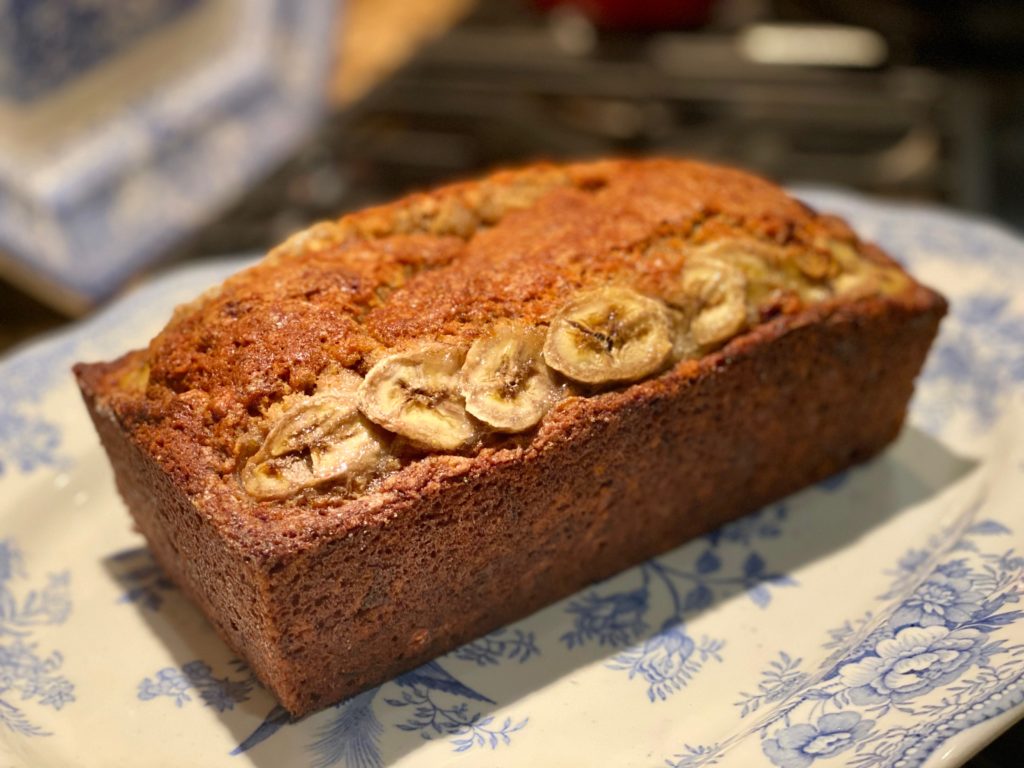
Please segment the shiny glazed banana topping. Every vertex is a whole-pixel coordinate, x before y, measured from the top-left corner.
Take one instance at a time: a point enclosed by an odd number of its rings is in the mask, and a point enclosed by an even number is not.
[[[806,305],[837,295],[856,297],[893,294],[905,289],[910,279],[900,270],[864,259],[850,243],[831,242],[821,249],[788,256],[781,249],[760,241],[719,241],[686,251],[679,274],[653,298],[625,285],[610,285],[579,291],[553,315],[546,327],[510,322],[497,326],[467,347],[433,342],[379,359],[362,379],[348,369],[333,378],[321,378],[317,392],[284,409],[257,450],[245,463],[239,476],[245,492],[259,500],[283,499],[304,489],[336,484],[359,485],[399,465],[396,454],[402,443],[425,452],[449,452],[471,449],[488,433],[523,433],[537,426],[549,410],[568,394],[585,396],[599,389],[634,382],[655,375],[673,362],[706,354],[760,321],[762,308],[789,297]],[[392,442],[388,432],[402,439]]]
[[[631,382],[656,372],[664,365],[672,348],[670,318],[663,304],[628,288],[613,286],[585,292],[576,297],[553,319],[542,351],[547,364],[574,381],[590,385]]]
[[[689,317],[689,333],[699,347],[708,347],[725,341],[743,330],[747,321],[747,279],[740,269],[725,261],[704,257],[687,260],[681,281],[681,308],[685,317]]]
[[[459,450],[477,437],[477,427],[469,415],[459,384],[459,375],[464,359],[464,352],[444,344],[430,344],[419,349],[392,355],[383,359],[371,368],[359,389],[359,406],[367,417],[384,428],[404,437],[419,447],[447,451]]]
[[[375,471],[385,455],[384,446],[360,413],[354,397],[329,394],[315,396],[287,412],[269,433],[258,451],[246,463],[241,475],[243,487],[251,496],[261,499],[283,498],[301,489],[317,486],[323,483],[366,475]]]
[[[545,334],[539,329],[511,326],[505,326],[494,333],[475,341],[468,351],[461,375],[461,390],[465,398],[466,410],[473,416],[499,432],[522,432],[536,425],[559,397],[560,390],[542,356]]]

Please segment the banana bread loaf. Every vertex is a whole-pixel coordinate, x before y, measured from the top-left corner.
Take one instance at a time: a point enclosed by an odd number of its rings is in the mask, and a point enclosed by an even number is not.
[[[289,711],[299,716],[362,690],[601,579],[873,455],[894,438],[946,303],[835,217],[819,215],[772,184],[741,172],[682,160],[645,160],[533,166],[439,189],[313,227],[291,238],[261,262],[181,308],[147,348],[75,369],[87,406],[115,469],[118,488],[157,559]]]

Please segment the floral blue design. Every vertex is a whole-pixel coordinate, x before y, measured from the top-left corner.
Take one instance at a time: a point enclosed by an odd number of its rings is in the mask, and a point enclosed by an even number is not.
[[[23,472],[27,473],[55,462],[57,448],[60,442],[60,433],[56,426],[40,417],[31,417],[16,412],[0,413],[0,456],[6,456]],[[0,474],[4,473],[5,463],[0,459]]]
[[[753,694],[745,692],[740,692],[740,699],[736,704],[741,710],[741,718],[755,712],[763,705],[780,701],[801,687],[808,679],[808,674],[800,670],[803,659],[799,657],[793,657],[781,651],[778,659],[770,662],[768,668],[762,672],[762,679],[758,685],[758,692]]]
[[[372,708],[373,702],[380,692],[397,688],[397,695],[382,695],[384,703],[398,710],[409,710],[405,718],[394,726],[399,730],[418,734],[424,740],[449,738],[455,752],[462,753],[477,748],[495,749],[511,743],[512,735],[526,726],[528,719],[514,721],[510,716],[498,725],[492,715],[484,715],[477,704],[496,704],[493,700],[463,683],[436,660],[399,676],[392,682],[363,693],[336,706],[339,711],[318,733],[317,738],[310,745],[316,768],[330,768],[339,764],[349,768],[379,768],[381,764],[379,741],[384,729]],[[495,635],[485,647],[486,638],[476,641],[477,646],[487,648],[486,655],[498,653],[495,649],[506,643],[500,653],[521,663],[537,652],[532,636],[504,638]],[[525,658],[522,651],[523,643],[534,648]],[[464,657],[479,664],[479,655]]]
[[[685,686],[710,658],[722,662],[719,652],[724,645],[724,641],[702,638],[698,644],[687,634],[682,622],[669,624],[639,645],[617,655],[608,664],[609,668],[628,671],[629,680],[639,675],[648,685],[648,698],[652,701],[665,699]]]
[[[159,670],[153,678],[146,677],[139,683],[137,697],[144,702],[162,698],[170,698],[178,708],[193,700],[193,695],[197,695],[204,704],[221,712],[232,709],[237,704],[248,700],[257,683],[255,676],[242,662],[236,660],[231,663],[237,677],[226,676],[216,677],[210,665],[200,660],[194,660],[183,665],[179,668],[169,667]]]
[[[788,507],[782,503],[764,509],[731,522],[707,534],[705,538],[712,547],[728,542],[744,546],[751,547],[759,540],[779,538],[783,532],[783,527],[788,517]],[[844,472],[822,481],[819,485],[834,491],[848,477]]]
[[[563,635],[562,639],[570,649],[595,640],[598,644],[616,647],[625,645],[642,635],[648,629],[643,617],[648,609],[648,589],[642,588],[604,596],[594,592],[587,593],[571,601],[565,610],[573,617],[573,629]]]
[[[599,587],[570,600],[565,610],[573,618],[572,628],[560,637],[569,650],[591,643],[616,648],[631,646],[608,661],[606,667],[627,672],[630,679],[641,678],[647,685],[647,698],[655,703],[682,689],[709,660],[722,661],[720,653],[725,641],[704,637],[698,643],[686,633],[684,617],[701,612],[717,600],[742,590],[761,609],[771,602],[770,586],[791,586],[796,583],[787,575],[770,571],[763,556],[754,548],[759,540],[780,537],[787,514],[787,506],[780,504],[733,522],[704,537],[704,546],[692,562],[676,562],[694,551],[689,548],[643,564],[629,574],[638,576],[641,584],[614,592],[605,592]],[[658,618],[659,631],[645,638],[652,621],[655,590],[668,598],[669,615]],[[620,585],[628,576],[620,576],[604,585]]]
[[[482,709],[483,705],[495,706],[496,702],[460,680],[438,659],[400,675],[382,686],[363,692],[334,706],[334,711],[319,728],[309,747],[314,768],[380,768],[383,764],[380,748],[385,729],[374,707],[379,700],[403,717],[391,726],[401,732],[414,733],[424,740],[447,738],[457,754],[483,748],[494,749],[511,743],[512,735],[527,726],[528,718],[517,720],[510,717],[499,723]],[[540,654],[534,635],[515,627],[506,627],[461,647],[447,656],[447,660],[468,662],[477,667],[486,667],[512,661],[522,664]],[[292,721],[281,707],[275,707],[256,730],[231,753],[240,754],[263,742]],[[170,675],[162,695],[179,696],[180,677]],[[154,688],[159,686],[159,681],[143,681]]]
[[[500,742],[508,746],[511,742],[511,735],[525,727],[528,722],[528,717],[514,724],[510,716],[504,720],[500,727],[493,727],[494,716],[487,716],[469,724],[464,736],[452,740],[455,752],[464,752],[475,747],[488,747],[493,750],[497,748]]]
[[[318,730],[315,740],[309,745],[314,757],[311,768],[330,768],[341,765],[345,768],[380,768],[383,764],[379,743],[384,729],[373,710],[373,701],[379,689],[371,689],[336,705],[337,715]]]
[[[990,520],[972,521],[982,502],[977,500],[945,533],[933,536],[926,547],[912,549],[899,559],[890,588],[879,599],[887,602],[885,610],[852,619],[832,631],[822,648],[835,650],[818,670],[803,670],[802,660],[783,652],[764,672],[756,693],[741,693],[737,703],[744,719],[769,702],[778,705],[765,719],[717,745],[686,746],[669,764],[683,768],[713,765],[727,750],[751,733],[760,734],[762,752],[773,764],[785,768],[801,768],[852,749],[846,764],[860,768],[920,764],[942,741],[970,724],[1008,709],[1024,697],[1024,675],[1018,660],[1024,653],[1024,644],[1012,645],[993,636],[999,629],[1024,618],[1024,612],[1013,608],[1024,593],[1024,558],[1012,551],[990,551],[984,541],[1010,532],[1003,524]],[[914,716],[914,725],[884,724],[884,718],[893,711]],[[941,697],[925,695],[941,689]]]
[[[394,707],[410,707],[411,711],[405,721],[397,725],[399,730],[416,732],[425,740],[462,733],[475,728],[483,717],[479,712],[471,709],[471,702],[495,703],[494,701],[462,683],[452,675],[437,661],[431,661],[417,669],[399,676],[396,681],[401,690],[401,698],[386,698],[386,703]]]
[[[176,586],[155,561],[149,549],[145,547],[137,547],[118,552],[108,557],[107,562],[115,578],[124,589],[119,602],[135,604],[153,611],[159,610],[164,600],[164,593],[176,590]]]
[[[763,749],[773,764],[782,768],[807,768],[817,759],[833,757],[866,737],[874,725],[874,721],[862,719],[861,715],[855,712],[843,712],[822,715],[815,725],[803,723],[781,729],[773,738],[764,740]]]
[[[954,564],[946,564],[936,569],[914,593],[903,602],[890,618],[890,624],[895,627],[915,625],[923,627],[938,626],[954,626],[964,622],[981,611],[984,598],[984,592],[975,586],[967,574],[957,575],[960,569]]]
[[[38,700],[38,704],[58,710],[75,700],[73,683],[59,673],[64,657],[57,650],[42,656],[33,637],[38,627],[63,624],[71,612],[71,601],[68,592],[70,574],[66,571],[50,575],[42,588],[30,590],[19,598],[12,582],[27,578],[21,552],[11,539],[0,540],[0,723],[10,730],[28,736],[53,735],[34,723],[24,711],[9,700],[11,694],[17,694],[20,701]]]
[[[670,768],[707,768],[718,764],[723,757],[723,746],[718,743],[707,745],[698,745],[684,744],[682,752],[676,755],[673,760],[665,761]]]
[[[999,645],[984,645],[984,634],[973,628],[948,629],[938,626],[919,627],[909,626],[901,629],[892,636],[879,640],[870,653],[859,659],[841,666],[837,672],[840,683],[846,688],[848,701],[858,705],[896,704],[908,701],[956,679],[972,665],[989,663],[989,656],[999,651]]]
[[[457,680],[435,660],[413,671],[399,676],[395,681],[401,689],[401,697],[384,699],[392,707],[411,707],[411,713],[397,728],[404,731],[417,732],[422,739],[430,740],[439,736],[450,738],[456,752],[464,752],[475,747],[497,748],[500,743],[509,744],[512,733],[522,729],[527,723],[526,718],[513,725],[510,719],[495,728],[493,716],[486,716],[470,702],[481,702],[494,705],[494,701]],[[520,654],[517,659],[522,664],[526,659]]]
[[[146,701],[162,697],[172,698],[177,708],[192,700],[188,693],[191,686],[189,679],[181,669],[170,667],[159,670],[155,675],[155,679],[145,678],[140,682],[138,689],[138,699]]]
[[[1013,290],[989,287],[959,298],[955,312],[944,321],[941,333],[930,355],[923,374],[927,399],[923,404],[922,413],[928,426],[938,428],[949,415],[943,403],[956,402],[965,406],[977,429],[990,428],[1001,411],[1004,394],[1011,392],[1024,381],[1024,346],[1019,342],[1024,336],[1024,314],[1012,310]]]
[[[521,663],[540,653],[533,632],[528,632],[518,628],[503,628],[462,646],[454,651],[452,655],[457,659],[474,662],[479,666],[495,666],[506,660],[515,660]]]
[[[61,431],[53,421],[38,411],[37,404],[52,386],[55,379],[74,347],[72,339],[67,338],[43,348],[20,353],[0,363],[0,478],[8,471],[16,469],[23,473],[31,473],[42,467],[50,466],[60,468],[67,466],[67,459],[60,453]]]

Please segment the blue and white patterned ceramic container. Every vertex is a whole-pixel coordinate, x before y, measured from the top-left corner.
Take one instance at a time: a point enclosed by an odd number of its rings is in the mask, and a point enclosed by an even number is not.
[[[51,302],[74,310],[112,293],[123,281],[204,222],[250,182],[269,169],[309,131],[321,109],[331,47],[336,0],[11,0],[0,4],[0,269]]]
[[[1024,522],[1020,501],[1024,493],[1024,243],[993,225],[934,210],[893,207],[821,191],[811,201],[847,216],[949,297],[953,305],[915,396],[910,424],[896,445],[876,460],[776,504],[298,723],[290,720],[155,565],[131,527],[67,369],[74,360],[106,358],[145,341],[164,323],[171,308],[240,266],[236,261],[191,267],[150,283],[86,323],[9,357],[0,367],[0,761],[13,766],[291,766],[369,768],[384,766],[616,766],[799,768],[956,766],[1024,714]]]

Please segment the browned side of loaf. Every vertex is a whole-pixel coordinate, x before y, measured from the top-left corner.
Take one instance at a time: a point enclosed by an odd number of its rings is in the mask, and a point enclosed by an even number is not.
[[[267,580],[253,564],[254,554],[242,551],[208,516],[203,514],[164,470],[153,455],[141,449],[94,390],[94,384],[107,364],[77,365],[75,369],[88,411],[114,469],[116,485],[130,512],[160,566],[201,609],[225,641],[247,661],[261,679],[270,684],[274,670],[280,668],[280,636],[277,623],[268,615]]]
[[[917,374],[945,309],[941,298],[917,286],[898,301],[870,300],[809,310],[797,318],[781,316],[704,359],[637,386],[588,401],[587,417],[553,425],[523,454],[497,454],[419,488],[393,499],[386,511],[339,537],[323,537],[288,558],[259,558],[258,543],[229,540],[198,511],[149,456],[139,450],[89,393],[96,366],[78,368],[89,407],[117,472],[118,485],[157,558],[290,711],[298,716],[360,691],[614,573],[873,455],[898,435]]]

